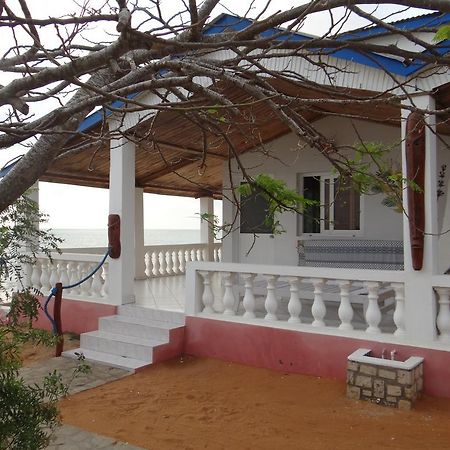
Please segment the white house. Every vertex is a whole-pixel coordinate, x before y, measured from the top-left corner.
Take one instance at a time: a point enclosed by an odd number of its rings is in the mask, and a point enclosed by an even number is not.
[[[259,217],[257,202],[242,206],[240,218],[235,203],[229,200],[231,190],[244,180],[234,158],[230,162],[225,142],[211,142],[205,166],[199,169],[201,133],[189,122],[173,112],[159,113],[151,135],[147,135],[145,112],[128,113],[119,126],[140,136],[139,142],[122,138],[110,142],[110,149],[94,147],[82,153],[68,153],[54,164],[41,180],[110,188],[110,212],[121,216],[121,257],[111,260],[85,284],[64,293],[63,325],[76,331],[88,331],[82,338],[82,350],[91,358],[134,368],[185,352],[300,373],[345,378],[346,357],[358,348],[397,350],[399,360],[413,355],[425,357],[425,393],[450,397],[450,275],[444,274],[450,266],[450,198],[449,186],[450,156],[450,127],[434,111],[450,106],[450,76],[447,69],[430,67],[418,60],[408,63],[372,53],[371,57],[342,49],[328,56],[327,62],[343,69],[332,79],[303,58],[279,55],[263,62],[273,68],[284,67],[321,85],[340,87],[343,92],[369,96],[389,92],[395,98],[385,102],[374,101],[370,108],[353,103],[338,106],[326,101],[305,116],[322,134],[333,139],[337,146],[353,147],[356,142],[379,142],[392,149],[389,158],[406,176],[406,121],[412,105],[425,111],[424,254],[421,270],[413,269],[409,225],[408,191],[404,189],[403,214],[383,205],[383,195],[361,195],[351,190],[339,191],[332,167],[323,155],[303,144],[261,104],[253,108],[258,137],[243,139],[238,132],[229,131],[240,151],[240,160],[250,175],[265,173],[285,181],[288,187],[319,201],[320,205],[303,216],[286,211],[279,218],[285,232],[277,235],[262,229],[254,241],[252,218]],[[143,243],[142,192],[202,197],[202,212],[212,212],[212,198],[223,198],[223,222],[241,221],[241,227],[235,227],[223,240],[222,246],[213,243],[212,235],[203,224],[203,242],[196,246],[170,246],[147,249]],[[66,286],[89,272],[100,258],[98,251],[73,251],[56,257],[54,266],[40,258],[28,282],[44,291],[59,280]],[[164,286],[185,295],[185,311],[178,311],[175,303],[149,308],[143,299],[150,288],[159,293]],[[391,42],[398,46],[413,45],[401,35],[386,34],[380,27],[344,34],[341,39],[362,39],[376,43]],[[434,14],[398,22],[397,27],[416,31],[421,38],[431,40],[431,34],[416,29],[449,22],[450,16]],[[246,22],[225,14],[214,21],[207,32],[218,32],[229,27],[246,27]],[[321,93],[294,80],[288,89],[296,89],[300,98],[321,99]],[[97,112],[85,120],[83,131],[95,130],[102,115]],[[150,93],[139,100],[150,104],[155,101]],[[163,149],[167,160],[165,165],[158,156],[158,149]],[[98,317],[115,315],[101,321],[97,332]],[[210,80],[198,80],[207,86]],[[218,52],[210,57],[224,57]]]

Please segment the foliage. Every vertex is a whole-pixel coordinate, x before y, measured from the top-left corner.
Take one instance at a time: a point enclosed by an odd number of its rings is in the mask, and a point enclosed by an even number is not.
[[[37,224],[45,222],[46,218],[39,213],[36,203],[24,196],[0,214],[0,259],[2,263],[0,269],[0,299],[8,301],[9,311],[5,317],[0,316],[0,449],[34,450],[47,447],[52,432],[59,423],[57,400],[62,396],[67,394],[68,385],[63,382],[60,374],[54,372],[45,377],[40,385],[28,385],[20,375],[19,370],[21,366],[21,351],[24,344],[30,342],[36,345],[55,346],[58,338],[43,330],[33,329],[33,322],[38,316],[41,306],[33,292],[23,286],[20,270],[23,264],[33,264],[37,252],[42,252],[50,256],[51,251],[57,250],[56,245],[61,241],[48,231],[37,229]],[[73,379],[78,373],[87,371],[85,364],[80,364],[73,374]],[[9,285],[16,281],[21,288],[17,291],[12,292]]]
[[[251,179],[246,183],[241,184],[237,189],[241,195],[248,196],[253,192],[257,191],[268,201],[268,208],[265,223],[273,230],[273,234],[281,234],[284,230],[278,218],[280,214],[287,211],[302,212],[307,207],[317,204],[316,201],[307,199],[295,191],[287,187],[286,183],[267,174],[258,174],[255,178]]]
[[[2,290],[7,297],[9,294],[6,288],[7,281],[22,283],[21,269],[23,265],[33,263],[37,253],[45,253],[50,259],[52,251],[57,251],[57,247],[63,241],[56,237],[49,231],[39,229],[38,225],[47,222],[47,217],[39,211],[38,205],[26,195],[22,195],[16,202],[0,213],[0,293]]]
[[[435,36],[434,39],[436,42],[440,42],[445,40],[450,39],[450,25],[444,25],[437,31]]]
[[[347,160],[347,167],[345,175],[351,179],[356,189],[362,194],[384,194],[383,205],[393,208],[398,212],[403,212],[402,197],[402,192],[405,186],[410,187],[415,190],[420,189],[414,181],[406,179],[402,174],[402,170],[387,156],[391,153],[392,149],[379,142],[365,142],[354,144],[354,158]]]

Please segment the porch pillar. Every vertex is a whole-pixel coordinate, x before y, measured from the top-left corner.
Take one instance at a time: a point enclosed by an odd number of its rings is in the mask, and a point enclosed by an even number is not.
[[[429,342],[436,339],[436,301],[432,286],[432,275],[437,273],[438,268],[437,201],[437,159],[436,124],[435,115],[428,113],[425,117],[426,124],[425,131],[425,146],[426,150],[425,165],[424,199],[425,207],[425,226],[423,266],[421,270],[414,270],[412,264],[407,199],[408,195],[407,189],[403,189],[403,206],[404,210],[403,219],[404,269],[406,274],[405,291],[405,308],[406,330],[408,338],[416,342]],[[403,104],[410,105],[426,110],[435,110],[435,99],[429,95],[418,95],[404,101]],[[403,177],[407,178],[406,165],[406,120],[411,110],[402,109],[402,167]]]
[[[27,197],[34,202],[35,202],[38,208],[38,212],[40,212],[39,203],[39,183],[37,180],[27,192]],[[23,268],[23,278],[22,282],[25,288],[31,287],[31,279],[33,268],[31,264],[25,264]],[[29,245],[26,245],[23,250],[27,252],[37,251],[39,244],[39,239],[40,238],[36,237],[34,242]],[[40,225],[39,220],[34,222],[34,228],[39,231]],[[20,290],[22,286],[18,286]]]
[[[208,261],[214,261],[214,231],[212,227],[208,221],[201,219],[200,227],[201,243],[203,244],[207,244],[206,259]],[[214,214],[214,205],[212,197],[201,197],[200,200],[200,215],[207,214],[212,218]]]
[[[121,256],[116,259],[109,258],[109,273],[110,277],[109,296],[111,303],[117,305],[131,303],[135,301],[134,292],[135,262],[134,252],[135,248],[134,236],[135,232],[135,144],[122,137],[118,139],[111,139],[110,156],[109,207],[110,214],[119,214],[121,221],[120,235],[121,243]]]
[[[143,195],[144,193],[142,188],[135,188],[135,279],[138,280],[146,279],[145,266],[144,231],[144,208]]]

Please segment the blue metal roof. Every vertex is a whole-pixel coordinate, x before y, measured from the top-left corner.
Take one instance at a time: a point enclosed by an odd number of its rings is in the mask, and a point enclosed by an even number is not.
[[[428,64],[420,60],[411,61],[406,64],[399,60],[378,54],[367,52],[363,53],[350,49],[321,49],[322,52],[337,58],[388,71],[390,73],[407,77]],[[450,13],[442,14],[438,12],[405,19],[391,23],[400,29],[411,31],[426,27],[436,27],[450,23]],[[209,35],[233,31],[240,31],[251,25],[253,21],[249,19],[227,14],[221,14],[206,26],[204,35]],[[312,40],[313,36],[303,33],[287,31],[280,28],[273,28],[262,32],[260,36],[269,38],[274,36],[276,41],[289,41],[298,42]],[[360,39],[365,39],[387,33],[386,29],[379,25],[343,33],[336,38],[342,42]],[[112,111],[106,106],[86,117],[77,131],[83,132],[87,131],[106,117],[111,115]],[[448,40],[435,45],[433,50],[440,55],[444,55],[450,51],[450,41]],[[124,101],[114,101],[110,107],[117,109],[125,105]],[[139,94],[130,94],[127,98],[133,98]],[[430,53],[425,50],[424,55]]]
[[[6,176],[11,170],[20,160],[23,156],[24,155],[20,155],[16,157],[7,162],[0,170],[0,178],[2,178]]]

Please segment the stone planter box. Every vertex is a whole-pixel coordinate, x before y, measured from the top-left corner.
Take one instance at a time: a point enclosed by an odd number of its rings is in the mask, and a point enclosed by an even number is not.
[[[410,410],[415,402],[421,395],[423,388],[423,357],[411,357],[404,361],[385,359],[370,356],[371,349],[359,349],[348,357],[347,370],[347,397],[351,399],[366,400],[382,405],[406,410]]]

